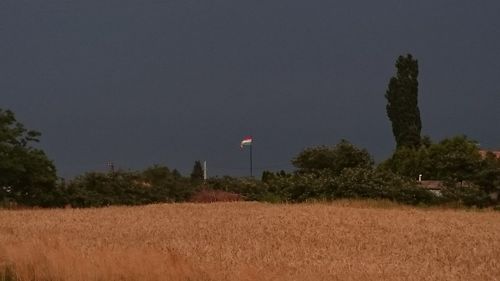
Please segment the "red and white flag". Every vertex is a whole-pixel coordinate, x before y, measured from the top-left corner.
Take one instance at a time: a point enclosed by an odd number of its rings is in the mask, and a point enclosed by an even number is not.
[[[243,148],[243,146],[251,146],[252,144],[252,137],[250,136],[248,136],[244,138],[241,142],[240,147]]]

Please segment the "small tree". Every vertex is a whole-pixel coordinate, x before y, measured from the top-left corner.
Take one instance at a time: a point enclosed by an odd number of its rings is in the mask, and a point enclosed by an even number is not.
[[[401,176],[405,176],[414,180],[418,179],[419,175],[421,174],[427,179],[433,179],[431,173],[433,174],[435,172],[432,166],[432,162],[429,156],[429,149],[423,146],[418,149],[403,147],[396,150],[390,158],[381,163],[378,167],[379,170],[388,170]]]
[[[430,163],[429,172],[433,178],[442,180],[463,181],[463,180],[470,181],[475,179],[481,168],[481,156],[476,143],[463,136],[456,136],[458,137],[448,138],[443,140],[437,144],[432,145],[428,148]]]
[[[483,158],[481,165],[481,169],[476,178],[475,183],[483,188],[487,193],[494,192],[500,192],[500,158],[497,158],[493,153],[489,152]]]
[[[357,148],[346,140],[341,140],[335,147],[323,146],[308,148],[304,150],[292,160],[292,164],[299,169],[298,173],[313,173],[326,170],[336,175],[340,174],[344,168],[372,168],[373,164],[373,160],[367,150]]]
[[[420,113],[418,105],[418,82],[417,78],[419,73],[417,60],[413,58],[409,53],[407,56],[399,56],[396,64],[397,72],[396,76],[391,78],[385,96],[388,102],[386,108],[388,116],[392,124],[392,130],[398,148],[405,147],[418,148],[421,144],[421,125]]]
[[[192,181],[195,182],[201,182],[204,178],[204,173],[201,161],[196,160],[194,165],[193,168],[192,172],[190,176]]]
[[[445,139],[437,143],[431,144],[427,147],[423,146],[418,149],[404,147],[396,150],[393,155],[379,166],[382,169],[388,169],[395,173],[415,179],[421,174],[427,179],[450,181],[460,181],[464,180],[471,181],[477,178],[483,166],[488,166],[481,158],[478,148],[475,142],[468,139],[464,136],[458,136]]]

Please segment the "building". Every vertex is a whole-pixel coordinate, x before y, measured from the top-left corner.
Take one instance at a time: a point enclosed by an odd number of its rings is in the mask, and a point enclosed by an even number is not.
[[[418,182],[421,187],[428,190],[437,196],[441,196],[442,194],[441,190],[444,188],[443,181],[435,180],[419,180]]]
[[[492,150],[479,150],[480,155],[484,158],[485,158],[488,153],[492,153],[497,159],[500,159],[500,151],[496,150],[498,151]]]

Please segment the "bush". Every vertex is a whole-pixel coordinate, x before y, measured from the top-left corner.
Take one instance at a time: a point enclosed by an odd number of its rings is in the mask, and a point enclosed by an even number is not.
[[[66,186],[67,202],[74,207],[98,207],[112,205],[135,205],[165,202],[184,201],[188,199],[194,191],[194,187],[190,185],[189,179],[181,177],[175,170],[171,172],[167,167],[155,166],[140,172],[130,172],[120,171],[109,173],[99,173],[93,172],[82,175],[69,182]]]
[[[193,194],[189,200],[189,202],[203,203],[220,202],[226,202],[243,201],[244,197],[238,194],[224,191],[220,190],[215,190],[203,189],[199,191],[198,191]]]
[[[335,178],[329,191],[329,198],[333,199],[340,198],[359,198],[386,199],[397,202],[408,204],[432,204],[436,202],[436,197],[431,192],[420,187],[413,181],[390,172],[356,168],[354,169],[347,169],[343,171],[339,177]]]
[[[264,197],[266,197],[268,193],[268,189],[267,185],[260,181],[256,180],[252,178],[237,178],[226,176],[220,178],[211,178],[207,180],[205,184],[207,188],[215,190],[220,190],[233,193],[239,194],[243,196],[245,200],[254,201],[263,201]]]
[[[442,190],[442,196],[441,200],[445,203],[449,203],[451,202],[466,206],[474,206],[482,208],[487,206],[491,204],[489,194],[482,189],[478,186],[469,184],[463,186],[460,184],[448,182]]]
[[[373,165],[373,159],[366,149],[360,149],[350,143],[346,140],[341,140],[338,144],[332,147],[328,146],[323,146],[308,148],[304,150],[292,160],[293,165],[298,168],[298,173],[316,173],[319,171],[327,171],[335,175],[340,174],[344,168],[371,168]]]
[[[425,179],[438,180],[450,180],[459,181],[466,180],[470,181],[476,178],[482,167],[482,162],[478,147],[475,142],[464,136],[457,136],[452,138],[447,138],[436,144],[431,144],[427,147],[423,146],[417,149],[402,147],[404,148],[398,148],[390,158],[382,163],[380,167],[391,171],[401,175],[417,179],[420,173]]]
[[[334,177],[328,171],[318,171],[315,173],[277,174],[267,179],[268,190],[274,194],[280,201],[297,202],[302,202],[314,199],[320,199],[325,198],[329,184]]]
[[[332,200],[346,198],[350,198],[354,199],[359,198],[384,199],[407,204],[431,204],[436,202],[436,197],[430,192],[418,186],[412,181],[387,171],[378,171],[370,169],[358,168],[349,168],[343,170],[338,177],[329,172],[311,173],[302,174],[298,173],[293,175],[268,177],[269,190],[275,190],[275,193],[285,200],[292,202],[302,202],[310,200]]]

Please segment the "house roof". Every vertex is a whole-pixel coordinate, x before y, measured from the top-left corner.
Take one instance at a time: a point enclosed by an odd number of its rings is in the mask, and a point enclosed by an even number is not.
[[[495,155],[496,158],[500,158],[500,151],[488,150],[479,150],[479,154],[480,153],[482,157],[486,157],[486,155],[489,151],[490,152],[494,155]]]
[[[426,189],[433,190],[440,190],[444,188],[445,187],[444,182],[445,181],[435,180],[424,180],[416,182],[420,185],[420,186]],[[471,187],[475,185],[471,182],[467,181],[460,181],[455,183],[458,184],[456,185],[463,187]]]
[[[438,180],[423,180],[418,182],[423,188],[431,190],[438,190],[442,189],[443,186],[443,182]]]

